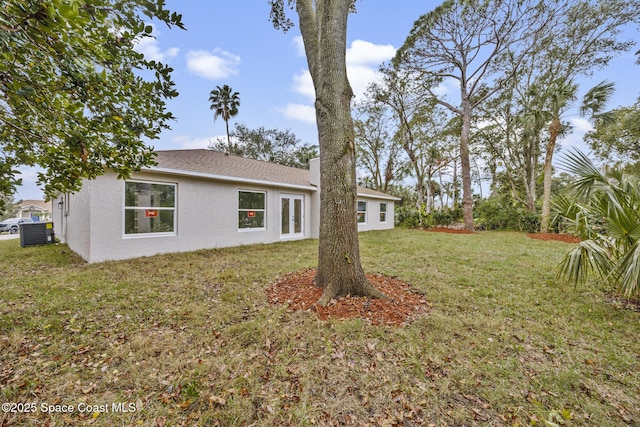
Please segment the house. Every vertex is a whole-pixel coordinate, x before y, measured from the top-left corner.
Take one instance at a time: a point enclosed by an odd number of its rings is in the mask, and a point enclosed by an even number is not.
[[[31,218],[35,221],[48,221],[51,217],[52,203],[41,200],[23,200],[22,202],[18,203],[16,212],[14,217],[21,218]]]
[[[156,159],[157,165],[140,171],[125,181],[117,179],[116,174],[108,172],[94,180],[84,182],[81,191],[71,194],[60,194],[52,203],[60,209],[54,209],[53,219],[56,236],[90,263],[193,250],[275,242],[294,239],[317,238],[319,233],[320,189],[319,159],[312,160],[309,171],[240,157],[205,149],[158,151]],[[360,231],[394,228],[394,203],[399,198],[364,188],[358,188],[358,226]]]

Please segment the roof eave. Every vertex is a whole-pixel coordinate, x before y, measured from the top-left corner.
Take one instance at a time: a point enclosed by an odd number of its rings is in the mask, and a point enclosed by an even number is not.
[[[376,199],[387,200],[398,201],[402,200],[401,198],[394,196],[389,195],[389,196],[378,195],[374,195],[363,193],[357,192],[358,197]]]
[[[318,189],[311,184],[307,185],[295,184],[272,181],[229,176],[190,171],[156,167],[151,167],[143,170],[156,173],[176,175],[185,176],[208,179],[222,181],[268,186],[273,186],[292,189],[311,191],[315,191]]]

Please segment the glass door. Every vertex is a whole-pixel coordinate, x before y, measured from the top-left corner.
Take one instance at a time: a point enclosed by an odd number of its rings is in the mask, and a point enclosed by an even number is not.
[[[299,238],[304,237],[303,223],[303,219],[304,205],[303,207],[304,195],[299,195],[283,194],[281,197],[281,238]]]

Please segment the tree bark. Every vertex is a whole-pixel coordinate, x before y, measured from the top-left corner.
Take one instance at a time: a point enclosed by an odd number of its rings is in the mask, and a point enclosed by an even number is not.
[[[347,21],[351,0],[297,0],[296,7],[308,63],[316,94],[315,103],[320,152],[320,178],[321,198],[318,262],[318,270],[315,280],[317,285],[324,288],[319,304],[324,305],[341,296],[354,295],[381,298],[385,296],[374,288],[367,280],[360,261],[357,221],[357,206],[355,152],[355,135],[350,106],[353,93],[346,74],[346,53]]]
[[[560,118],[556,116],[553,118],[549,128],[549,140],[547,146],[545,158],[543,181],[543,196],[541,214],[541,220],[540,233],[548,233],[550,228],[551,208],[551,199],[552,177],[553,170],[552,165],[552,161],[557,139],[561,129],[561,125]]]
[[[462,120],[463,121],[460,142],[460,155],[463,193],[462,205],[463,209],[464,225],[465,230],[474,231],[473,209],[472,186],[469,147],[469,138],[471,126],[471,105],[465,92],[462,96],[462,107],[463,111]]]

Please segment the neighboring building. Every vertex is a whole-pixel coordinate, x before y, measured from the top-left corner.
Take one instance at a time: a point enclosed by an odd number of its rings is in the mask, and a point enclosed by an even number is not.
[[[73,194],[61,194],[52,203],[60,209],[55,209],[53,217],[56,236],[89,262],[122,259],[166,253],[319,237],[320,187],[319,159],[312,160],[310,171],[234,156],[208,149],[158,151],[155,166],[134,174],[128,181],[119,180],[114,173],[109,172],[91,181],[85,181],[81,190]],[[358,213],[359,231],[394,228],[394,202],[400,198],[358,187]]]
[[[35,221],[48,221],[51,219],[52,203],[39,200],[24,200],[17,205],[17,209],[15,217],[20,218],[31,218]]]

